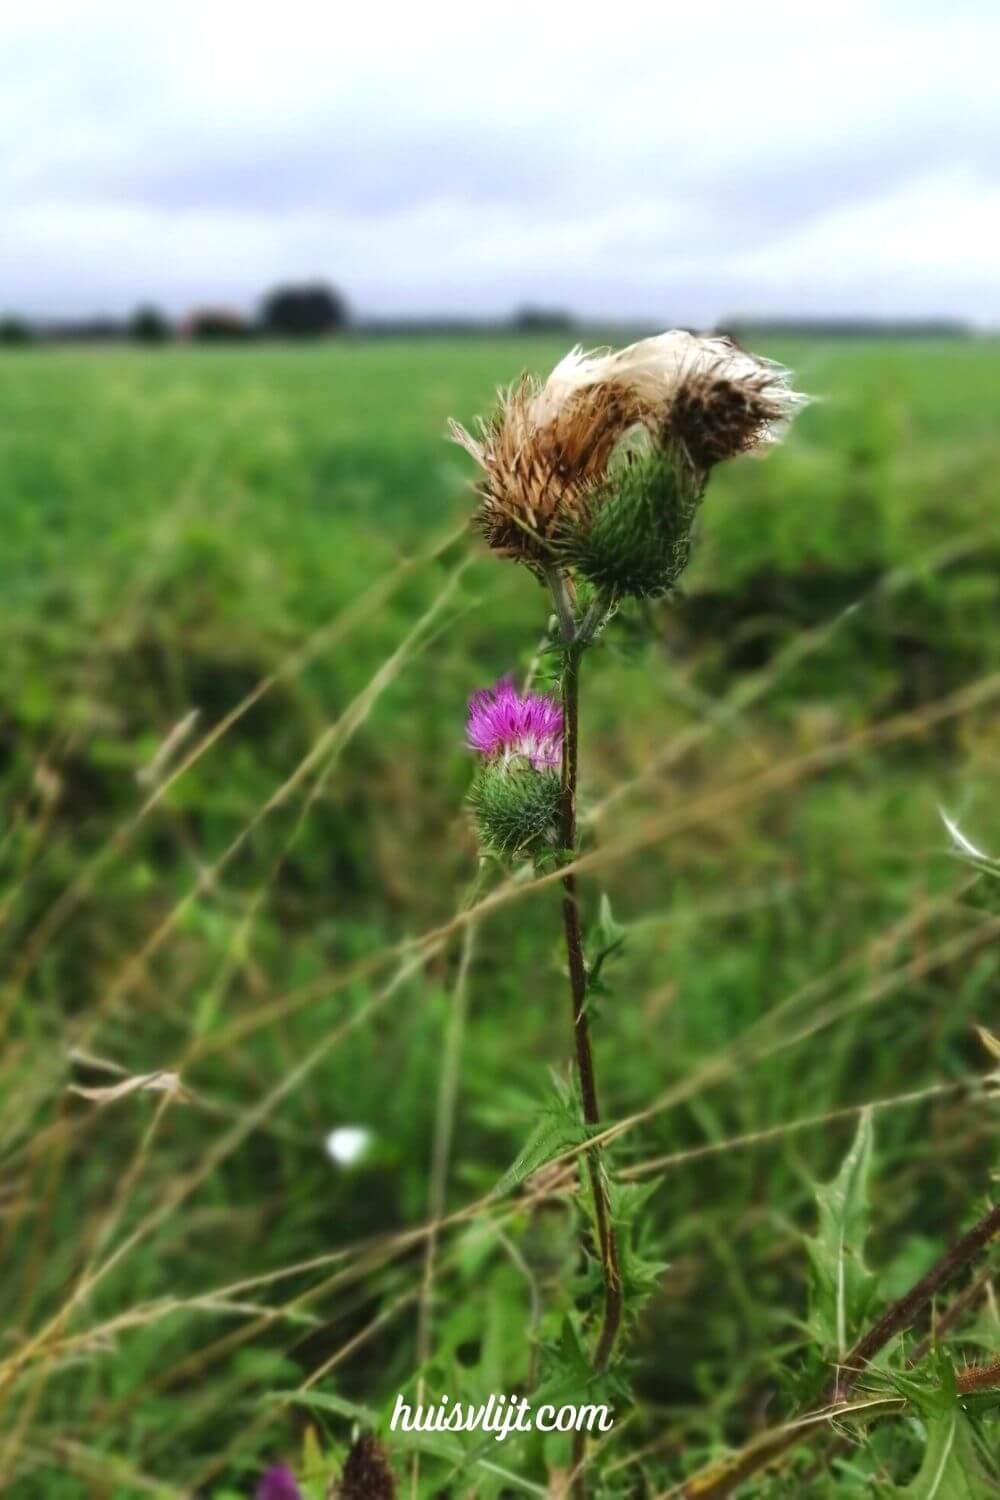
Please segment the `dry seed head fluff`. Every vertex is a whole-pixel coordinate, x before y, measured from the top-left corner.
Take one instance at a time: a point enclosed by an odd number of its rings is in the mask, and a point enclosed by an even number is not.
[[[582,519],[595,492],[606,478],[609,460],[618,442],[631,428],[645,427],[654,442],[679,449],[694,468],[705,473],[717,462],[777,440],[805,398],[791,389],[787,370],[742,350],[725,337],[699,337],[676,329],[614,351],[569,351],[543,383],[529,376],[500,394],[496,410],[479,424],[475,435],[453,422],[450,435],[472,455],[482,470],[476,524],[497,553],[537,566],[553,559],[562,532]]]
[[[480,505],[475,519],[492,549],[521,561],[546,562],[550,557],[562,523],[577,514],[585,495],[603,478],[612,450],[623,432],[652,416],[638,401],[634,388],[622,382],[594,382],[569,388],[553,384],[555,373],[543,385],[530,375],[500,394],[495,413],[480,422],[477,436],[452,422],[451,437],[470,452],[484,472],[479,485]]]

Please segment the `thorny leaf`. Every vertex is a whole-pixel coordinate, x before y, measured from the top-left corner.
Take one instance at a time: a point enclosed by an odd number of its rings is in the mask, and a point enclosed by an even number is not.
[[[581,1335],[573,1319],[567,1315],[563,1320],[558,1339],[545,1345],[545,1377],[531,1397],[535,1409],[544,1404],[560,1406],[567,1404],[603,1403],[613,1407],[624,1404],[628,1393],[618,1373],[613,1368],[596,1374]]]
[[[941,1382],[934,1390],[913,1391],[912,1398],[921,1413],[926,1431],[926,1447],[919,1472],[907,1486],[891,1490],[889,1494],[914,1500],[995,1500],[1000,1494],[1000,1473],[981,1440],[974,1422],[964,1410],[957,1393],[954,1370],[943,1353],[936,1362]]]
[[[495,1196],[506,1194],[532,1174],[563,1153],[585,1144],[593,1132],[582,1122],[571,1098],[565,1097],[546,1107],[523,1148],[508,1171],[500,1179],[493,1191]]]
[[[627,929],[614,918],[609,898],[605,892],[601,898],[598,918],[590,936],[587,966],[588,978],[588,994],[608,993],[601,977],[601,972],[606,962],[622,950],[627,938]]]
[[[825,1351],[834,1350],[837,1358],[843,1359],[873,1298],[878,1277],[865,1266],[863,1252],[869,1228],[867,1191],[872,1159],[873,1128],[870,1110],[861,1115],[854,1141],[835,1179],[815,1188],[819,1218],[817,1235],[805,1239],[812,1265],[811,1323],[816,1337]]]

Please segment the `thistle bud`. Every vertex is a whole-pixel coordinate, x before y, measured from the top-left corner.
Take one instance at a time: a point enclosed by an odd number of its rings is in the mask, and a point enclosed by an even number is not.
[[[469,793],[477,837],[482,848],[494,854],[514,859],[534,857],[556,846],[560,797],[560,778],[555,772],[540,772],[499,762],[486,762],[480,770]]]
[[[557,844],[561,792],[559,769],[561,758],[563,725],[561,708],[550,696],[531,693],[519,694],[508,677],[501,679],[492,689],[478,692],[470,699],[466,742],[484,758],[468,796],[480,845],[493,854],[514,858],[534,857]]]
[[[673,448],[646,444],[615,466],[604,486],[594,492],[580,516],[567,525],[561,540],[561,560],[600,590],[619,596],[654,598],[666,594],[677,582],[690,558],[693,526],[704,487],[704,476]]]

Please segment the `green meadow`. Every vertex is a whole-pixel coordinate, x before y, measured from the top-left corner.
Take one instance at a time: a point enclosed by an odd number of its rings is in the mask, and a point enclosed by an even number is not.
[[[397,1392],[475,1401],[564,1377],[588,1297],[580,1261],[574,1163],[554,1148],[509,1171],[551,1113],[569,1069],[570,1029],[555,887],[517,877],[481,919],[467,917],[477,858],[464,802],[473,767],[462,737],[468,694],[532,663],[547,619],[543,593],[527,571],[491,558],[469,534],[471,462],[444,437],[450,415],[469,422],[522,368],[545,372],[564,350],[559,341],[474,339],[275,347],[7,351],[0,359],[0,506],[3,570],[0,676],[0,1490],[15,1500],[249,1496],[268,1463],[291,1462],[321,1500],[358,1423],[383,1432],[405,1496],[559,1496],[567,1441],[540,1437],[421,1450],[386,1428]],[[855,1202],[851,1255],[878,1273],[871,1316],[906,1289],[984,1209],[999,1165],[984,1027],[1000,1031],[1000,888],[955,852],[941,809],[987,854],[1000,855],[1000,342],[840,341],[767,347],[816,398],[781,448],[728,465],[706,497],[695,558],[675,601],[619,616],[584,665],[581,766],[587,924],[607,905],[626,932],[592,1019],[605,1118],[625,1125],[609,1150],[615,1177],[650,1189],[637,1214],[651,1292],[627,1333],[632,1392],[594,1459],[592,1497],[652,1497],[805,1407],[836,1351],[811,1271],[817,1184],[831,1180],[873,1103],[870,1178]],[[928,1429],[916,1418],[873,1425],[828,1463],[826,1433],[739,1491],[748,1497],[901,1494],[924,1464]],[[955,1365],[1000,1355],[1000,1319],[983,1258],[936,1302],[935,1317],[979,1275],[944,1342]],[[927,1308],[878,1376],[888,1381],[932,1327]],[[335,1160],[324,1143],[344,1126],[368,1133],[357,1160]],[[996,1410],[975,1418],[998,1445]]]

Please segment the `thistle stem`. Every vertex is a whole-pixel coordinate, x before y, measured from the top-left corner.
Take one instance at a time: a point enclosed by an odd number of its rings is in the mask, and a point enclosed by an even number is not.
[[[589,1127],[600,1124],[600,1112],[587,1009],[588,980],[575,876],[569,873],[563,877],[562,913],[568,962],[576,1065],[580,1086],[584,1120]],[[594,1145],[585,1154],[592,1195],[604,1291],[603,1323],[593,1357],[593,1367],[597,1374],[606,1368],[614,1347],[621,1322],[623,1306],[619,1251],[612,1219],[609,1192],[600,1148]],[[562,677],[563,737],[560,819],[560,846],[571,858],[576,849],[576,807],[578,768],[579,682],[582,647],[575,639],[566,645]],[[575,1500],[585,1500],[583,1469],[585,1434],[579,1431],[574,1438],[572,1491]]]
[[[572,603],[564,574],[557,567],[547,566],[544,571],[551,592],[559,630],[564,643],[568,645],[577,641],[578,637]]]

